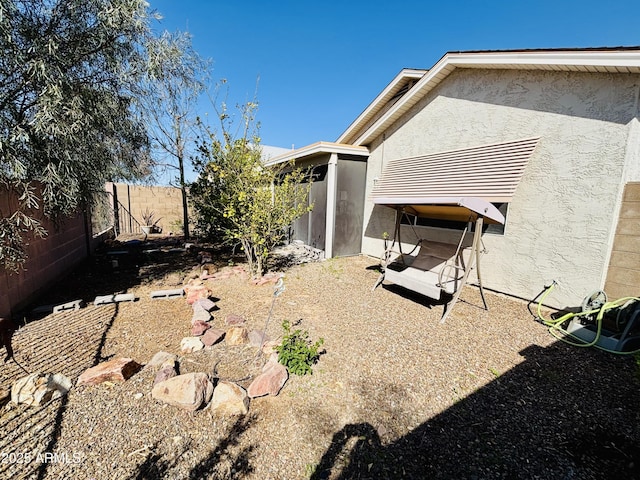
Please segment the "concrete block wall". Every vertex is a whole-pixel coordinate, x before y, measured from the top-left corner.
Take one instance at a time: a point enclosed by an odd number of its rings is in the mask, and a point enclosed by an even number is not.
[[[624,193],[613,244],[612,252],[605,285],[605,291],[610,299],[615,299],[630,296],[640,296],[640,182],[630,182],[625,185]]]
[[[28,258],[23,270],[17,273],[11,273],[0,267],[0,317],[7,317],[14,313],[36,299],[38,293],[51,286],[54,282],[88,256],[87,237],[90,233],[85,230],[84,214],[80,213],[73,218],[68,218],[57,228],[50,222],[45,220],[41,221],[49,233],[45,238],[34,238],[30,236],[24,239],[28,242],[27,248]],[[5,191],[0,191],[0,211],[4,215],[15,210],[17,202],[14,196]]]
[[[115,193],[120,204],[125,207],[140,225],[144,225],[143,213],[147,210],[154,213],[154,219],[161,218],[157,225],[162,229],[162,233],[166,234],[171,233],[178,234],[182,231],[176,226],[182,223],[182,199],[180,189],[175,187],[131,185],[121,183],[107,184],[107,190]],[[134,221],[134,233],[142,233]]]

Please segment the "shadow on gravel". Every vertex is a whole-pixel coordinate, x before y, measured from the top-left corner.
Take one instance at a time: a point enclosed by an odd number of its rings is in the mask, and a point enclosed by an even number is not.
[[[92,306],[79,310],[53,314],[28,324],[14,335],[14,351],[21,364],[31,373],[62,373],[75,381],[83,371],[99,362],[104,340],[118,313],[117,305]],[[0,478],[44,478],[53,459],[47,456],[55,450],[61,431],[62,421],[68,398],[64,396],[41,407],[15,406],[7,410],[0,411],[0,450],[4,458],[0,465]],[[8,361],[2,368],[0,375],[0,387],[9,388],[17,379],[26,375],[14,361]]]
[[[368,423],[350,424],[334,434],[332,442],[312,475],[311,480],[330,479],[466,478],[471,479],[500,478],[519,479],[542,478],[577,479],[640,478],[640,404],[638,394],[640,386],[633,358],[617,356],[593,349],[585,350],[558,343],[546,348],[531,346],[522,351],[524,362],[397,440],[384,444],[375,428]]]
[[[160,445],[155,445],[152,450],[143,463],[139,465],[136,472],[131,476],[129,480],[153,480],[165,478],[187,478],[191,480],[197,480],[209,478],[242,478],[254,470],[250,463],[250,457],[255,447],[249,446],[244,448],[239,452],[233,452],[243,434],[250,429],[253,423],[253,416],[238,417],[225,434],[216,447],[212,447],[210,454],[190,469],[187,476],[172,471],[183,460],[182,456],[190,450],[190,444],[183,445],[178,452],[173,451],[169,453]]]

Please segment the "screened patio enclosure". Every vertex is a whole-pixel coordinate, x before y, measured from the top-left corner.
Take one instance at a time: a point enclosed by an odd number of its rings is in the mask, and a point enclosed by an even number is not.
[[[291,226],[291,241],[296,240],[324,252],[325,258],[360,254],[363,226],[368,150],[362,147],[355,147],[321,142],[274,158],[268,165],[289,161],[295,158],[296,166],[309,168],[313,179],[308,201],[314,209],[297,220]]]

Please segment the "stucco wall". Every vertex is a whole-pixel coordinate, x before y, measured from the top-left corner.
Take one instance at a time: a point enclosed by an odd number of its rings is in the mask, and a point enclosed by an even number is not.
[[[367,183],[367,195],[372,189],[374,177],[380,176],[384,163],[394,159],[536,136],[541,138],[510,205],[504,235],[485,234],[483,238],[489,252],[483,258],[483,282],[486,287],[524,298],[532,298],[554,278],[560,285],[549,298],[549,303],[556,306],[577,305],[587,293],[603,286],[617,216],[622,196],[623,178],[638,176],[637,168],[628,168],[629,162],[639,163],[637,140],[638,93],[640,76],[628,74],[599,74],[534,71],[457,69],[371,146]],[[393,211],[366,203],[363,253],[379,257],[382,250],[381,232],[393,230]],[[420,228],[422,237],[457,241],[448,231]]]

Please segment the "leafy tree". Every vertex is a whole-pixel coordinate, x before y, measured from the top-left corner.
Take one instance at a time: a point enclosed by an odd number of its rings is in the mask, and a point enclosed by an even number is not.
[[[236,133],[232,132],[234,118],[228,114],[225,102],[217,110],[220,126],[218,132],[207,130],[206,138],[199,141],[200,158],[196,163],[200,175],[191,188],[191,195],[198,217],[199,226],[210,236],[221,235],[225,242],[241,245],[252,275],[261,276],[265,270],[267,260],[273,249],[285,238],[287,227],[312,208],[307,203],[311,179],[306,177],[305,172],[289,163],[267,168],[263,165],[258,131],[259,127],[255,122],[256,102],[249,102],[240,108],[241,123]]]
[[[146,129],[135,103],[137,85],[145,52],[144,43],[149,38],[151,14],[145,0],[0,0],[0,187],[14,193],[20,201],[16,207],[0,213],[0,263],[6,268],[17,270],[25,261],[24,237],[32,234],[46,235],[41,223],[42,214],[57,221],[74,213],[92,201],[94,193],[102,190],[106,180],[139,178],[149,172],[149,147]]]
[[[185,179],[185,161],[189,154],[189,148],[194,139],[192,132],[196,120],[193,112],[196,102],[207,86],[211,61],[204,60],[193,50],[190,37],[187,33],[174,33],[165,32],[148,43],[148,59],[146,80],[144,84],[144,109],[154,147],[155,167],[163,167],[177,170],[177,181],[182,193],[183,219],[184,238],[190,238],[187,196],[187,183]]]

